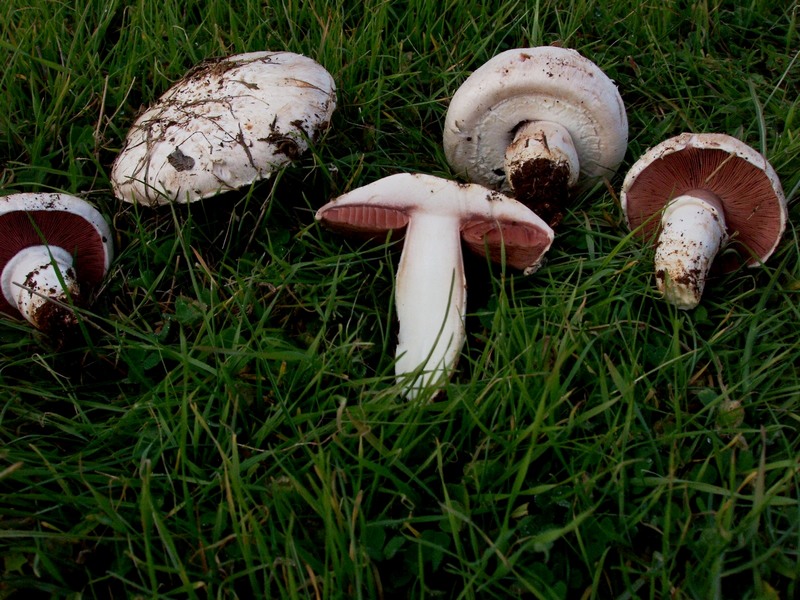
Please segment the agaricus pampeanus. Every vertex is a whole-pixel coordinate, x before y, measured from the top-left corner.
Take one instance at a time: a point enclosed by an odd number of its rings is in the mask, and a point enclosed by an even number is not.
[[[495,56],[472,73],[454,94],[446,115],[443,140],[446,157],[455,171],[469,180],[502,191],[512,190],[516,198],[531,208],[552,225],[559,223],[568,207],[569,196],[580,181],[588,182],[613,175],[624,156],[627,147],[628,125],[623,101],[615,85],[596,64],[572,49],[544,46],[509,50]]]
[[[553,239],[553,230],[534,213],[522,204],[500,193],[475,184],[462,184],[424,174],[399,174],[387,177],[338,197],[319,209],[316,218],[329,227],[340,231],[373,235],[390,230],[406,230],[396,280],[395,295],[399,329],[395,371],[405,397],[414,399],[427,388],[435,387],[452,373],[465,340],[466,286],[461,247],[462,239],[475,253],[487,253],[493,261],[500,262],[504,257],[507,264],[528,274],[538,268]]]
[[[744,264],[752,266],[762,263],[773,253],[785,228],[787,217],[786,201],[777,174],[764,156],[736,138],[722,134],[701,134],[685,133],[660,143],[647,151],[631,168],[624,180],[621,193],[621,203],[629,226],[645,239],[655,243],[655,274],[657,286],[666,300],[681,309],[692,309],[699,304],[710,268],[722,247],[726,246],[726,261],[718,266],[722,272]]]
[[[125,201],[153,206],[172,202],[186,203],[244,187],[257,180],[270,177],[272,173],[300,156],[328,127],[336,104],[335,85],[331,75],[313,59],[295,53],[266,51],[236,55],[202,63],[176,83],[136,120],[112,168],[111,181],[115,195]]]
[[[67,194],[51,193],[19,193],[0,197],[0,283],[2,287],[0,298],[0,312],[13,315],[21,315],[39,329],[58,338],[76,324],[77,320],[70,306],[82,306],[89,300],[91,288],[101,282],[110,264],[112,256],[112,242],[110,228],[99,212],[84,200]]]

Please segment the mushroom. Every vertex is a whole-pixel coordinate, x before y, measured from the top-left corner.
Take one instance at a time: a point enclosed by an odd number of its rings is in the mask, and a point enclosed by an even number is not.
[[[595,64],[572,49],[544,46],[509,50],[495,56],[472,73],[453,96],[446,115],[443,140],[446,157],[455,171],[469,180],[505,192],[512,190],[516,198],[530,207],[554,227],[563,217],[570,193],[581,180],[585,183],[613,175],[624,156],[627,144],[628,127],[625,107],[615,84]]]
[[[684,133],[652,147],[634,164],[624,179],[621,194],[621,203],[628,225],[642,237],[655,243],[655,274],[657,287],[667,301],[682,309],[692,309],[699,304],[709,271],[722,247],[726,245],[725,260],[716,260],[721,271],[728,271],[742,264],[754,266],[763,262],[773,253],[786,226],[787,214],[786,202],[779,179],[766,158],[746,144],[731,136],[711,133],[700,134]]]
[[[112,168],[111,181],[115,195],[125,201],[153,206],[173,202],[186,203],[243,187],[257,180],[270,177],[272,173],[300,156],[328,127],[336,102],[334,80],[323,67],[308,57],[288,52],[265,52],[236,55],[202,63],[175,84],[136,120]]]
[[[2,290],[0,297],[0,312],[21,315],[37,328],[55,337],[59,338],[77,323],[76,315],[68,305],[79,306],[88,302],[89,288],[102,281],[109,267],[113,252],[110,228],[99,212],[84,200],[67,194],[51,193],[19,193],[0,197],[0,283]]]
[[[425,174],[396,174],[344,194],[319,209],[315,218],[329,227],[346,232],[374,235],[384,231],[405,229],[405,239],[396,278],[395,296],[399,326],[395,371],[406,398],[413,399],[429,386],[437,385],[451,375],[465,340],[466,287],[461,246],[462,239],[471,250],[482,254],[486,251],[491,259],[531,273],[538,268],[553,239],[552,229],[534,213],[519,202],[500,193],[475,184],[462,184]]]

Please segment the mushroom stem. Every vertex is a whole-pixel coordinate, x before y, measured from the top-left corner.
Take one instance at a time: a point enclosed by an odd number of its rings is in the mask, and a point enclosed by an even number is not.
[[[533,210],[552,226],[561,220],[570,189],[577,184],[580,170],[578,154],[569,131],[558,123],[546,121],[531,121],[521,125],[517,130],[514,139],[505,151],[505,168],[507,179],[518,200]]]
[[[35,245],[25,248],[19,252],[7,263],[0,276],[3,295],[10,304],[17,307],[22,315],[31,323],[38,328],[47,330],[57,319],[60,325],[74,325],[75,317],[71,310],[66,309],[50,301],[67,302],[69,298],[76,299],[79,295],[79,285],[75,279],[72,254],[58,246]]]
[[[724,212],[720,200],[712,193],[701,190],[693,190],[677,197],[665,208],[661,221],[661,229],[655,254],[655,270],[657,287],[667,301],[684,310],[695,308],[700,302],[709,268],[720,248],[727,238]]]
[[[419,213],[409,223],[397,274],[395,295],[399,328],[395,370],[398,380],[406,386],[405,397],[413,400],[423,389],[448,377],[454,368],[465,339],[464,317],[466,301],[466,287],[461,246],[459,217]]]

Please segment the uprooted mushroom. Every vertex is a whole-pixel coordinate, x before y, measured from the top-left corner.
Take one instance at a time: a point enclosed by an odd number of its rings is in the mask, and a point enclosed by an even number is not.
[[[512,191],[517,199],[533,209],[552,226],[557,225],[569,208],[568,199],[581,181],[588,182],[613,175],[624,156],[627,145],[628,127],[625,107],[616,86],[596,64],[572,49],[549,46],[508,50],[498,54],[474,71],[453,95],[446,115],[443,142],[447,159],[457,174],[471,181],[502,191]]]
[[[174,85],[136,120],[112,168],[111,181],[116,196],[128,202],[154,206],[173,202],[186,203],[244,187],[271,174],[300,156],[328,128],[336,103],[334,80],[323,67],[308,57],[288,52],[253,52],[205,62],[191,71]]]
[[[775,250],[786,226],[787,216],[786,202],[778,176],[765,157],[739,139],[723,134],[707,133],[701,134],[685,133],[664,141],[650,149],[631,167],[622,185],[621,202],[629,226],[645,239],[655,244],[655,274],[657,287],[667,301],[681,309],[692,309],[699,305],[710,269],[716,263],[720,271],[730,270],[743,264],[754,266],[763,263]],[[727,251],[724,261],[719,256],[723,248]]]
[[[462,240],[473,252],[487,253],[491,259],[531,273],[538,268],[553,239],[553,232],[549,226],[524,205],[500,193],[475,184],[462,184],[424,174],[396,174],[337,197],[318,210],[316,218],[326,225],[339,231],[374,235],[389,230],[405,230],[405,237],[396,279],[395,296],[399,328],[395,372],[405,397],[414,399],[427,390],[434,391],[452,374],[465,340],[466,285],[461,248]]]
[[[19,193],[0,197],[0,283],[3,291],[0,297],[0,311],[12,315],[20,315],[36,327],[57,339],[62,338],[78,322],[73,307],[85,305],[89,301],[91,289],[101,282],[110,264],[113,249],[110,228],[100,213],[86,201],[71,195],[54,193]]]

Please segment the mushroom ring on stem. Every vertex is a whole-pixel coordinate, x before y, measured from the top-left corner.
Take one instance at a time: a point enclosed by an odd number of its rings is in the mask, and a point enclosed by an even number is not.
[[[84,200],[67,194],[49,193],[19,193],[0,197],[0,282],[2,289],[0,296],[0,312],[21,315],[37,328],[51,335],[60,336],[77,323],[75,315],[67,305],[81,306],[88,301],[89,289],[102,281],[109,267],[113,252],[110,228],[99,212]]]
[[[631,168],[624,180],[621,193],[621,203],[629,226],[645,239],[655,242],[655,271],[657,287],[667,301],[682,309],[692,309],[699,304],[710,268],[729,271],[743,264],[754,266],[763,262],[773,253],[785,229],[787,218],[786,200],[777,174],[764,156],[738,139],[722,134],[700,134],[684,133],[661,143],[648,150]]]
[[[553,239],[553,230],[526,206],[500,193],[475,184],[461,184],[425,174],[396,174],[352,191],[329,202],[317,212],[316,218],[329,227],[345,232],[375,235],[381,232],[405,229],[405,239],[396,278],[395,295],[399,328],[395,370],[405,397],[413,399],[429,386],[436,386],[451,375],[465,340],[466,285],[461,246],[462,239],[470,249],[480,254],[487,252],[491,259],[531,273],[538,268]]]
[[[153,206],[172,202],[186,203],[244,187],[257,180],[270,177],[272,173],[300,156],[327,129],[336,104],[334,80],[323,67],[308,57],[288,52],[253,52],[205,62],[195,68],[175,84],[136,120],[112,168],[111,181],[115,195],[125,201]]]
[[[597,65],[574,50],[557,47],[544,46],[509,50],[495,56],[472,73],[452,97],[445,120],[443,144],[447,159],[456,172],[471,181],[502,191],[513,190],[515,197],[530,207],[553,226],[563,217],[571,190],[582,180],[588,182],[613,175],[624,156],[627,146],[628,126],[625,108],[616,86]]]

